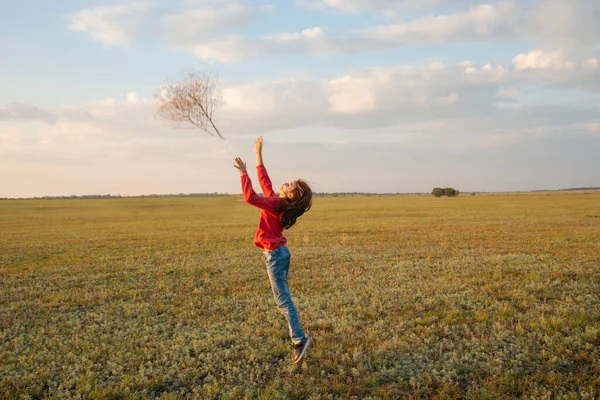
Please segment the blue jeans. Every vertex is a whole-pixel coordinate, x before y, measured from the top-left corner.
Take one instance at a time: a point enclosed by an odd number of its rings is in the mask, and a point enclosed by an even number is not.
[[[270,282],[274,298],[280,311],[286,319],[288,323],[290,336],[292,343],[296,344],[300,342],[305,336],[300,324],[297,311],[291,298],[288,283],[288,274],[290,263],[290,253],[286,245],[274,250],[265,251],[265,261]]]

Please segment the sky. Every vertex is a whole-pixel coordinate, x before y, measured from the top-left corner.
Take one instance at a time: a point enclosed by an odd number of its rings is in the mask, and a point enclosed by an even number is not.
[[[263,158],[274,185],[304,177],[316,192],[354,192],[399,193],[429,192],[435,187],[453,187],[461,191],[520,191],[600,186],[600,4],[597,0],[493,1],[459,0],[304,0],[289,1],[147,0],[89,1],[3,0],[0,26],[0,197],[28,197],[106,194],[126,196],[179,193],[241,193],[239,174],[232,164],[236,155],[245,160],[256,187],[254,140],[263,135]],[[221,85],[223,102],[213,116],[225,140],[199,130],[175,128],[158,119],[156,97],[164,83],[178,81],[190,70],[205,70]]]

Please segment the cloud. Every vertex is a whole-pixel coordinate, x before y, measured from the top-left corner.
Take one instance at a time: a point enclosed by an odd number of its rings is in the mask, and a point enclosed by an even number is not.
[[[593,0],[573,0],[569,1],[557,0],[546,0],[533,7],[524,9],[524,15],[523,38],[538,40],[543,43],[550,43],[556,46],[567,48],[572,47],[576,48],[596,46],[600,44],[600,25],[598,21],[600,17],[600,2]]]
[[[186,49],[198,58],[209,59],[214,59],[225,62],[239,61],[246,59],[253,59],[273,55],[307,54],[314,55],[349,54],[386,47],[383,43],[366,38],[348,37],[330,37],[321,27],[313,27],[300,32],[282,33],[267,35],[257,38],[246,37],[239,35],[231,35],[190,42],[177,42],[172,36],[171,43],[177,47]]]
[[[534,69],[551,69],[555,70],[572,69],[576,67],[576,64],[569,59],[560,51],[553,51],[536,50],[526,53],[522,53],[513,58],[512,63],[517,70]],[[581,64],[586,65],[589,63],[592,68],[595,60],[597,65],[597,59],[591,59],[586,62]]]
[[[140,98],[136,92],[129,92],[127,95],[127,99],[130,103],[134,103],[135,104],[140,102]]]
[[[162,19],[162,34],[165,41],[177,49],[185,49],[198,58],[215,59],[226,62],[235,61],[253,56],[257,49],[252,39],[233,33],[238,32],[274,11],[272,6],[253,6],[243,5],[237,2],[204,3],[202,7],[196,7],[179,14],[168,15]]]
[[[453,87],[445,82],[445,77],[458,71],[451,72],[451,68],[436,63],[425,66],[400,65],[396,67],[376,68],[333,79],[327,83],[328,102],[332,113],[365,117],[372,114],[377,121],[368,121],[379,125],[395,118],[416,118],[437,108],[442,115],[448,111],[446,106],[451,106],[459,101],[459,97]]]
[[[243,59],[256,57],[259,56],[255,50],[255,44],[239,35],[231,35],[225,38],[220,38],[192,43],[179,43],[172,41],[176,48],[180,48],[188,50],[195,57],[203,59],[211,59],[226,62],[230,62],[239,61]]]
[[[125,5],[111,6],[103,6],[92,8],[83,9],[68,15],[69,24],[68,27],[71,31],[84,32],[88,34],[95,40],[108,45],[127,47],[131,40],[131,36],[136,32],[142,21],[144,12],[149,6],[143,2],[138,2]]]
[[[414,19],[403,21],[393,17],[399,22],[351,31],[332,37],[323,26],[314,26],[295,32],[282,32],[253,36],[247,34],[246,28],[274,14],[274,7],[269,5],[262,6],[226,0],[218,1],[186,2],[188,8],[183,12],[164,16],[161,22],[162,37],[172,48],[185,50],[199,58],[229,62],[274,55],[301,54],[314,55],[350,54],[400,46],[404,44],[463,43],[477,41],[510,40],[526,40],[538,42],[546,48],[590,48],[600,44],[600,3],[592,0],[575,0],[568,2],[559,0],[531,3],[508,1],[480,4],[470,0],[451,2],[447,0],[430,0],[413,7],[416,2],[383,0],[374,1],[358,0],[323,0],[309,3],[318,8],[333,8],[348,12],[364,12],[378,10],[388,14],[400,10],[413,9],[398,15],[413,15]],[[69,30],[88,33],[93,39],[108,45],[127,46],[144,20],[144,11],[150,7],[148,2],[136,2],[123,5],[103,6],[81,10],[69,15]],[[423,10],[433,10],[435,6],[444,6],[445,14],[424,14]]]
[[[347,1],[339,0],[296,0],[295,4],[300,7],[315,10],[319,10],[327,8],[333,8],[349,13],[357,13],[368,10],[368,0],[351,0]],[[394,3],[400,3],[400,1],[388,0],[379,0],[377,1],[372,1],[371,6],[374,9],[385,10],[394,9]]]
[[[600,44],[600,28],[597,22],[600,12],[600,4],[591,0],[576,0],[568,2],[557,0],[551,0],[532,5],[508,1],[503,1],[492,4],[477,5],[465,11],[442,15],[429,15],[407,22],[377,26],[362,31],[366,37],[398,44],[414,44],[449,43],[504,39],[518,39],[533,40],[563,46],[568,45],[578,47]]]
[[[407,22],[376,26],[333,37],[322,27],[307,28],[299,32],[269,34],[259,37],[250,37],[228,32],[231,28],[242,26],[266,10],[245,8],[235,2],[216,10],[199,9],[186,15],[168,17],[164,25],[171,27],[164,35],[173,46],[186,49],[199,58],[215,59],[228,62],[271,55],[300,54],[320,55],[349,54],[394,47],[405,44],[461,43],[465,42],[499,40],[533,40],[559,48],[566,47],[577,49],[600,44],[600,26],[596,22],[600,12],[600,6],[588,0],[577,0],[570,2],[552,0],[543,4],[529,5],[508,1],[473,6],[469,9],[441,15],[424,15]],[[329,1],[327,5],[358,11],[366,7],[366,3]],[[206,24],[198,24],[196,20],[207,20]]]
[[[300,32],[290,33],[283,33],[267,36],[262,39],[262,43],[265,44],[266,54],[274,54],[284,52],[294,54],[312,54],[316,55],[347,54],[361,52],[370,49],[372,50],[383,47],[380,44],[368,39],[353,37],[330,37],[323,28],[318,27],[314,27]]]
[[[596,57],[592,57],[580,56],[576,54],[568,54],[567,52],[558,50],[545,50],[537,49],[526,53],[521,53],[514,57],[512,61],[513,70],[512,75],[512,79],[534,82],[547,82],[573,88],[581,89],[587,92],[597,93],[600,89],[600,60]]]
[[[370,111],[375,107],[375,101],[373,92],[374,86],[372,80],[361,78],[355,78],[350,76],[346,76],[341,78],[335,79],[329,82],[329,87],[332,92],[328,98],[330,109],[333,113],[346,114],[357,114]]]
[[[330,35],[325,27],[314,26],[295,32],[281,32],[255,36],[247,35],[244,29],[272,13],[274,9],[270,6],[251,6],[229,1],[209,4],[194,8],[179,14],[166,16],[163,20],[163,38],[174,48],[186,50],[198,58],[231,62],[267,56],[292,54],[313,55],[350,54],[395,47],[406,44],[423,45],[438,43],[462,43],[478,41],[513,40],[526,40],[539,42],[545,48],[566,48],[581,49],[600,44],[600,25],[596,22],[600,14],[600,5],[591,0],[575,0],[571,2],[552,0],[541,3],[520,3],[513,1],[500,1],[495,3],[474,5],[474,1],[466,0],[458,2],[432,0],[422,4],[421,11],[443,3],[446,14],[424,14],[417,11],[402,14],[416,15],[415,19],[350,31],[336,35]],[[361,12],[373,8],[384,10],[404,8],[414,3],[405,1],[395,2],[383,0],[375,3],[359,0],[349,1],[325,0],[314,4],[320,7],[333,7],[349,12]],[[455,10],[459,6],[468,6],[471,8]]]
[[[281,80],[231,85],[225,88],[223,94],[224,105],[216,117],[219,125],[223,127],[223,131],[236,135],[243,134],[253,134],[257,132],[290,129],[317,124],[324,119],[328,108],[323,86],[320,81],[292,79]]]
[[[501,143],[499,130],[528,134],[556,126],[569,126],[596,120],[597,110],[589,103],[571,105],[566,102],[555,106],[547,105],[523,104],[519,102],[520,85],[531,85],[543,88],[544,84],[559,84],[574,90],[582,89],[600,92],[600,86],[592,84],[600,78],[600,70],[588,75],[582,74],[582,64],[573,62],[580,67],[561,71],[558,75],[553,71],[523,71],[510,66],[477,65],[471,62],[448,65],[433,63],[425,66],[405,65],[358,70],[327,80],[284,80],[228,86],[224,94],[225,105],[217,117],[230,133],[253,133],[319,126],[358,131],[383,129],[421,123],[429,121],[461,121],[462,126],[478,132],[494,132],[494,143]],[[474,126],[475,121],[486,121],[485,124]]]
[[[519,22],[518,9],[514,4],[504,3],[495,6],[487,4],[474,7],[466,12],[448,15],[423,17],[406,23],[385,25],[367,29],[363,31],[365,36],[374,39],[384,40],[400,44],[416,44],[441,43],[478,40],[484,38],[515,35],[515,25]]]
[[[266,132],[275,132],[321,126],[335,130],[370,131],[433,121],[476,121],[486,118],[490,123],[476,129],[483,132],[490,132],[496,129],[516,130],[543,129],[547,127],[597,122],[597,110],[585,101],[571,105],[567,101],[558,103],[563,108],[534,108],[530,99],[527,104],[520,102],[520,87],[528,87],[528,96],[538,90],[559,85],[582,93],[600,93],[600,69],[590,57],[570,58],[562,52],[559,57],[552,51],[546,59],[538,50],[514,56],[514,62],[506,65],[479,64],[469,61],[453,64],[432,63],[425,65],[401,65],[353,70],[328,79],[298,78],[272,80],[234,84],[224,82],[223,106],[215,112],[215,122],[226,138]],[[153,99],[143,98],[133,90],[121,96],[121,100],[111,98],[48,111],[29,106],[11,106],[0,110],[0,119],[7,121],[34,119],[47,122],[59,122],[60,126],[45,130],[45,141],[83,141],[87,136],[109,140],[143,140],[164,135],[179,139],[190,134],[190,130],[174,130],[169,126],[159,123],[155,117],[156,105]],[[95,129],[85,128],[86,123]]]
[[[443,4],[461,5],[478,2],[475,0],[454,0],[451,2],[448,0],[422,0],[417,2],[410,0],[296,0],[295,4],[300,7],[313,10],[321,10],[329,8],[348,13],[361,13],[365,12],[372,13],[377,13],[383,15],[394,15],[395,12],[402,10],[415,10],[426,9]]]
[[[273,6],[246,6],[236,2],[226,2],[224,3],[209,4],[210,6],[199,7],[191,9],[179,14],[168,15],[162,19],[163,31],[165,39],[170,42],[180,45],[187,45],[200,42],[208,38],[213,38],[225,32],[229,32],[233,30],[237,30],[259,20],[273,11]]]
[[[137,101],[131,103],[132,91],[124,101],[109,99],[88,102],[75,106],[58,108],[52,111],[56,118],[54,125],[43,124],[34,120],[9,120],[6,127],[0,130],[0,159],[18,164],[36,165],[39,170],[46,168],[60,168],[76,165],[88,168],[129,164],[129,168],[135,169],[136,163],[153,164],[169,162],[189,164],[197,157],[212,159],[223,157],[223,143],[215,141],[199,130],[182,129],[178,130],[162,124],[154,117],[156,106],[153,99],[142,98],[137,95]]]
[[[14,102],[7,105],[5,109],[0,108],[0,121],[21,120],[36,120],[51,124],[55,123],[57,116],[51,112],[28,104],[18,103]]]

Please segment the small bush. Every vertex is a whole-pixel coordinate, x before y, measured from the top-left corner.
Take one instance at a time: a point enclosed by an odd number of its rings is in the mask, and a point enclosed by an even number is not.
[[[446,188],[444,191],[446,196],[450,197],[454,197],[458,195],[458,191],[456,189],[452,188]]]
[[[440,197],[444,195],[444,189],[438,188],[434,188],[432,192],[432,195],[436,197]]]
[[[459,191],[453,188],[441,188],[437,187],[433,189],[431,194],[436,197],[443,197],[441,196],[453,197],[457,196],[459,193]]]

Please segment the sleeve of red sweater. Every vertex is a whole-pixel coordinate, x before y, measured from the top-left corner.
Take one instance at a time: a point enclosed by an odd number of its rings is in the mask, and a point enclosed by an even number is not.
[[[257,166],[257,172],[259,183],[264,194],[264,195],[269,197],[276,196],[272,188],[272,184],[266,169],[264,165],[259,165],[261,166]]]
[[[247,173],[244,173],[241,177],[241,182],[244,201],[252,205],[257,207],[268,211],[272,211],[279,205],[280,201],[279,197],[273,196],[268,197],[266,196],[260,196],[256,194],[254,190],[250,179]]]

